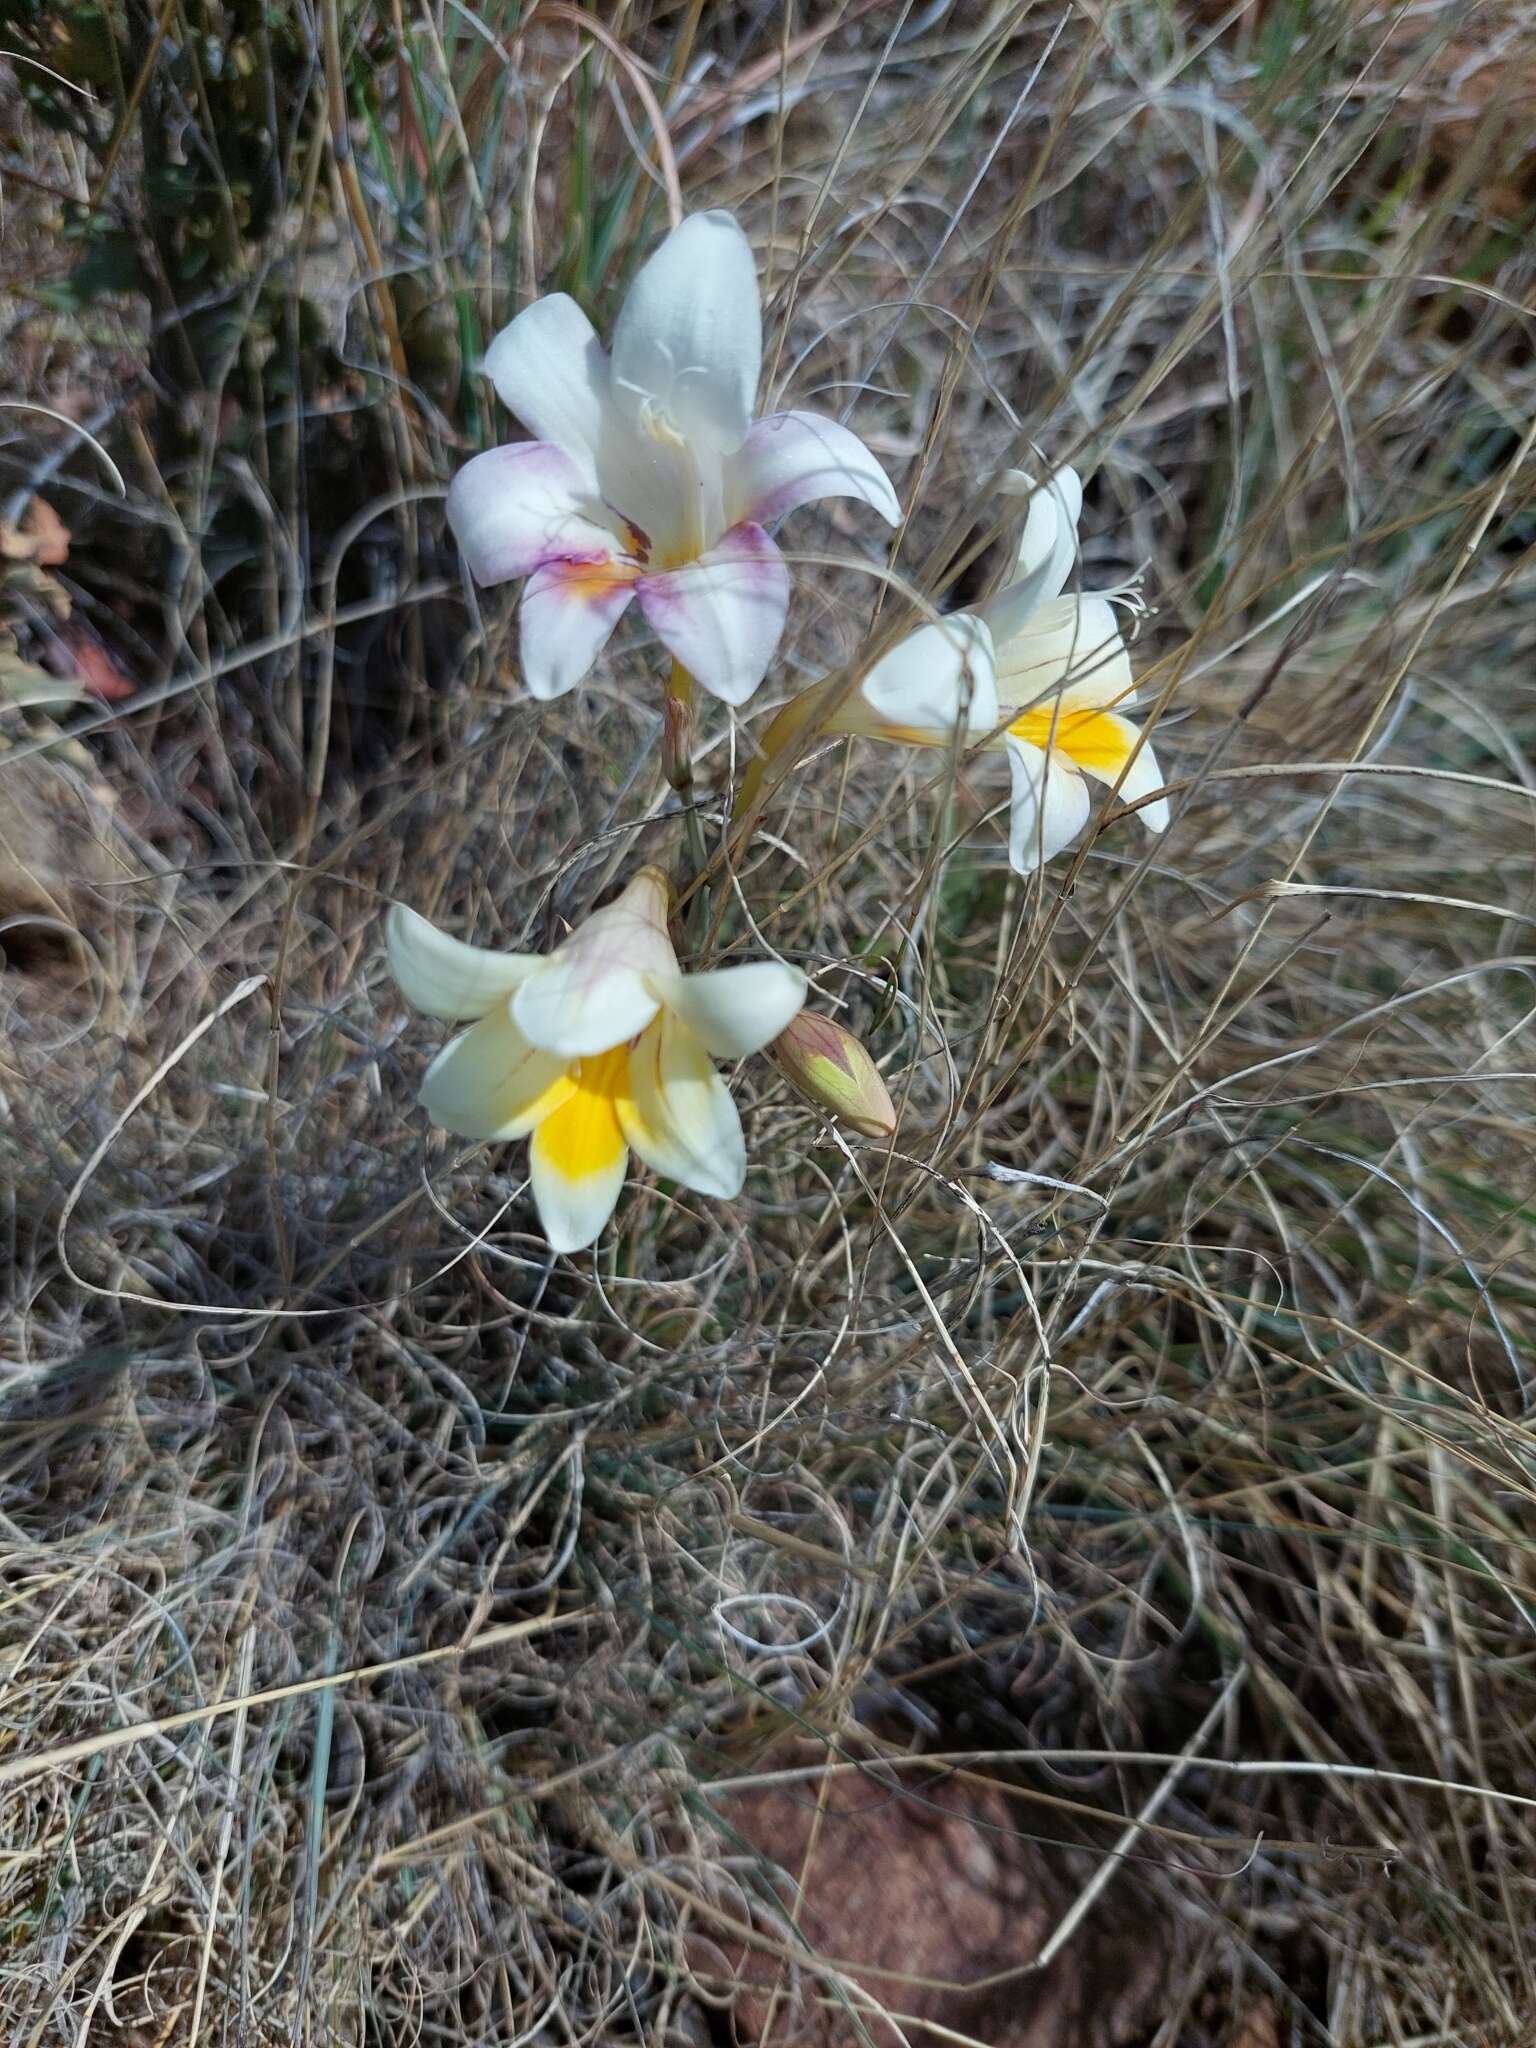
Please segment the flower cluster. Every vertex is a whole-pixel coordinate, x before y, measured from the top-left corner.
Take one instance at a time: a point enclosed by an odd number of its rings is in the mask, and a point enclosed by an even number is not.
[[[745,1174],[745,1148],[736,1105],[711,1060],[736,1059],[760,1050],[783,1031],[803,1005],[807,983],[798,971],[776,962],[757,962],[689,975],[681,972],[667,930],[668,882],[662,871],[647,866],[549,956],[487,951],[455,940],[403,905],[391,908],[385,931],[391,971],[406,999],[431,1018],[469,1025],[430,1063],[420,1097],[432,1120],[465,1139],[508,1141],[529,1136],[532,1188],[548,1238],[555,1251],[577,1250],[595,1240],[616,1206],[631,1150],[652,1169],[699,1193],[729,1199],[739,1193]]]
[[[485,585],[523,578],[519,617],[521,677],[533,697],[556,698],[584,679],[632,600],[673,661],[673,690],[694,684],[734,707],[747,703],[769,670],[786,624],[790,575],[768,528],[796,508],[825,497],[856,498],[893,526],[902,510],[885,470],[840,422],[798,409],[753,418],[762,360],[761,312],[752,250],[732,216],[715,210],[683,220],[636,275],[606,351],[580,307],[561,293],[531,303],[491,344],[484,368],[508,409],[534,437],[475,456],[453,480],[447,515],[475,579]],[[433,1121],[466,1140],[530,1140],[530,1186],[551,1247],[570,1252],[594,1242],[613,1213],[633,1154],[656,1173],[698,1193],[729,1201],[742,1188],[747,1154],[735,1102],[714,1064],[772,1048],[779,1071],[809,1100],[866,1136],[888,1138],[896,1127],[891,1098],[869,1054],[841,1024],[803,1012],[805,976],[776,960],[683,973],[669,934],[669,879],[650,865],[547,956],[487,951],[452,938],[400,904],[387,917],[387,958],[405,998],[431,1018],[464,1026],[428,1066],[419,1098]],[[1123,714],[1136,701],[1130,663],[1111,594],[1069,594],[1083,494],[1079,475],[1064,467],[1042,480],[1008,471],[1000,488],[1024,506],[1018,550],[1007,584],[981,606],[922,625],[846,686],[830,677],[789,704],[765,734],[758,765],[783,744],[839,733],[913,746],[1005,749],[1012,769],[1011,864],[1028,874],[1069,844],[1089,820],[1088,777],[1109,786],[1155,832],[1168,823],[1160,770],[1142,732]]]

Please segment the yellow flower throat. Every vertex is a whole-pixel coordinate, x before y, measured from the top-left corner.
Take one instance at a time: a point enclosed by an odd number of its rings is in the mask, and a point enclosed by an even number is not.
[[[1091,771],[1117,773],[1129,753],[1124,729],[1115,718],[1097,709],[1061,711],[1050,704],[1029,709],[1010,722],[1007,732],[1044,750],[1054,746],[1080,766]]]
[[[627,1148],[619,1116],[619,1104],[631,1105],[628,1046],[621,1046],[607,1052],[578,1060],[551,1093],[553,1107],[537,1126],[536,1141],[542,1154],[566,1179],[578,1180],[611,1167]]]

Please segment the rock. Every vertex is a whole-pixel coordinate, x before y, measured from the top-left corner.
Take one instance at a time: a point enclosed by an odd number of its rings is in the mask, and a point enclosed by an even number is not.
[[[928,2021],[997,2048],[1121,2048],[1147,2026],[1161,1988],[1166,1948],[1128,1873],[1113,1880],[1108,1909],[1092,1915],[1046,1970],[1021,1972],[1036,1957],[1096,1864],[1081,1852],[1058,1851],[1025,1839],[1023,1831],[1050,1816],[995,1785],[934,1770],[875,1773],[845,1771],[731,1792],[712,1801],[728,1840],[734,1834],[799,1885],[798,1935],[790,1923],[794,1892],[779,1881],[786,1912],[777,1925],[766,1907],[756,1921],[767,1941],[805,1954],[799,1969],[699,1918],[689,1939],[690,1965],[718,1997],[723,1982],[736,1982],[727,1999],[739,2043],[855,2048],[860,2032],[838,2003],[834,1962],[870,1999],[851,1998],[876,2048],[925,2037],[906,2021]],[[816,1760],[807,1744],[776,1756],[763,1771]],[[739,1920],[739,1895],[720,1907]]]

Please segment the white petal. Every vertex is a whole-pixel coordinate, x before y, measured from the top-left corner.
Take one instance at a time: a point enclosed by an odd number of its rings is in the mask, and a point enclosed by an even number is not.
[[[884,469],[856,435],[839,423],[807,411],[789,411],[758,420],[726,464],[726,516],[732,523],[747,518],[764,525],[805,504],[829,497],[853,497],[863,500],[891,524],[900,523],[900,504]]]
[[[650,625],[667,648],[705,690],[733,706],[746,702],[760,683],[779,644],[788,610],[789,572],[773,541],[760,526],[746,521],[730,529],[715,548],[679,568],[642,578],[636,587],[640,603]]]
[[[529,1155],[533,1195],[546,1238],[553,1252],[571,1254],[595,1243],[614,1212],[628,1172],[627,1147],[615,1163],[581,1178],[570,1178],[554,1170],[542,1153],[537,1132]]]
[[[539,442],[555,444],[577,460],[587,476],[595,478],[595,460],[609,394],[608,359],[589,320],[571,296],[550,294],[530,304],[497,335],[485,355],[484,368],[506,407]]]
[[[472,946],[437,929],[429,921],[404,905],[394,904],[387,914],[385,929],[387,958],[391,973],[407,1002],[427,1016],[454,1023],[481,1017],[512,993],[542,962],[540,956],[508,953]]]
[[[659,1007],[642,976],[590,953],[565,959],[557,954],[523,985],[514,999],[513,1016],[534,1043],[568,1058],[592,1056],[625,1043],[645,1027]]]
[[[570,1095],[538,1124],[529,1153],[533,1193],[547,1237],[554,1251],[571,1252],[592,1243],[612,1214],[627,1173],[627,1147],[619,1119],[619,1101],[628,1093],[629,1056],[622,1050],[580,1063]]]
[[[997,645],[997,678],[1004,697],[1026,708],[1053,693],[1064,710],[1125,706],[1134,702],[1135,691],[1130,662],[1113,605],[1103,598],[1067,596],[1046,601],[1037,608],[1023,631]]]
[[[617,899],[587,919],[520,987],[513,1000],[513,1017],[534,1044],[570,1058],[592,1056],[621,1045],[639,1033],[657,1013],[659,1000],[651,991],[651,983],[677,973],[676,959],[666,929],[667,896],[665,878],[654,868],[642,869]]]
[[[1119,785],[1118,795],[1121,802],[1130,804],[1150,791],[1161,787],[1166,779],[1150,746],[1145,744],[1126,771]],[[1135,814],[1145,828],[1156,834],[1166,831],[1170,822],[1169,800],[1163,798],[1144,805]]]
[[[546,1238],[553,1252],[568,1254],[587,1248],[600,1236],[615,1209],[628,1172],[627,1147],[615,1163],[578,1179],[556,1172],[542,1153],[537,1132],[529,1155],[533,1195]]]
[[[1141,737],[1140,730],[1127,719],[1102,711],[1076,730],[1066,729],[1067,748],[1080,771],[1112,787],[1118,784],[1118,798],[1127,805],[1161,786],[1164,779],[1150,745],[1142,744],[1133,761],[1131,755]],[[1167,828],[1170,813],[1165,799],[1147,805],[1136,814],[1149,830],[1159,833]]]
[[[599,474],[604,502],[614,508],[632,551],[657,572],[694,560],[725,533],[722,457],[696,440],[684,441],[665,427],[652,434],[614,412],[612,431],[606,435],[599,458]]]
[[[1081,775],[1054,750],[1044,750],[1009,734],[1007,748],[1014,782],[1010,826],[1010,862],[1020,874],[1030,874],[1070,843],[1088,820],[1090,805],[1088,789]]]
[[[999,648],[1027,628],[1039,608],[1057,597],[1071,572],[1076,556],[1076,526],[1082,503],[1082,484],[1076,472],[1066,467],[1041,484],[1024,471],[1007,471],[1001,488],[1005,495],[1029,495],[1029,502],[1014,567],[1007,585],[986,602],[983,608]]]
[[[761,366],[761,314],[756,268],[749,243],[733,216],[721,210],[690,216],[672,231],[638,273],[619,315],[613,339],[612,381],[616,402],[635,412],[647,404],[657,408],[684,437],[696,437],[722,450],[740,446],[750,423]]]
[[[586,676],[635,592],[635,571],[625,563],[547,562],[531,574],[522,594],[520,616],[520,650],[523,681],[532,696],[543,701],[565,694]]]
[[[448,520],[478,582],[487,585],[526,575],[546,561],[560,559],[594,562],[610,560],[616,549],[616,535],[590,516],[596,505],[581,466],[552,443],[526,442],[498,448],[474,457],[454,478],[447,499]]]
[[[664,1011],[632,1050],[630,1057],[630,1097],[619,1105],[621,1123],[631,1148],[654,1170],[699,1193],[729,1199],[739,1193],[745,1177],[745,1148],[739,1117],[729,1092],[699,1041],[673,1013]]]
[[[774,961],[759,961],[656,981],[652,985],[667,1009],[677,1015],[710,1054],[719,1059],[737,1059],[757,1051],[779,1035],[803,1006],[808,984],[800,971]]]
[[[1040,483],[1023,471],[1006,472],[1001,487],[1006,496],[1028,495],[1029,501],[1010,584],[1021,584],[1040,577],[1035,599],[1053,598],[1063,590],[1077,555],[1076,532],[1082,510],[1083,486],[1079,473],[1066,465]]]
[[[433,1121],[462,1138],[484,1140],[504,1140],[522,1136],[571,1092],[566,1062],[532,1047],[503,1007],[487,1015],[450,1042],[431,1063],[423,1079],[419,1100]]]
[[[948,742],[959,725],[963,735],[991,732],[999,723],[992,637],[984,621],[970,613],[956,613],[920,627],[881,658],[864,678],[861,688],[864,715],[852,704],[846,705],[839,725],[941,744]]]

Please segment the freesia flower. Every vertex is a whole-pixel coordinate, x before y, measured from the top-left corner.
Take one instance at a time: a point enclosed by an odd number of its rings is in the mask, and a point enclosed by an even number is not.
[[[1061,594],[1075,557],[1083,485],[1075,472],[1064,467],[1040,486],[1022,472],[1009,472],[1004,490],[1031,495],[1015,564],[1009,583],[974,613],[957,613],[921,627],[876,663],[825,728],[918,745],[948,745],[957,732],[971,744],[1006,747],[1013,775],[1009,859],[1018,872],[1029,873],[1069,845],[1087,822],[1091,806],[1087,777],[1109,785],[1129,804],[1160,787],[1164,779],[1152,749],[1122,711],[1136,702],[1130,662],[1112,604],[1107,596]],[[1169,815],[1166,800],[1144,804],[1137,814],[1153,833],[1165,830]]]
[[[860,498],[894,524],[900,507],[883,469],[852,431],[810,412],[790,411],[752,420],[763,349],[757,275],[748,240],[730,213],[713,211],[690,217],[670,233],[636,276],[616,322],[611,359],[573,298],[557,293],[530,303],[492,342],[484,365],[502,400],[536,438],[478,455],[454,478],[448,516],[476,579],[485,585],[526,576],[520,623],[522,675],[533,696],[552,699],[585,677],[632,598],[675,660],[707,690],[731,704],[745,703],[762,679],[782,634],[788,604],[789,572],[765,525],[807,502],[836,495]]]
[[[389,911],[385,937],[391,972],[408,1002],[432,1018],[470,1025],[439,1052],[424,1076],[419,1099],[433,1120],[463,1138],[504,1142],[531,1135],[531,1182],[540,1218],[553,1250],[571,1252],[594,1242],[614,1210],[632,1149],[648,1166],[696,1192],[729,1200],[741,1191],[746,1154],[738,1112],[711,1058],[732,1060],[760,1049],[781,1032],[805,1001],[806,981],[798,971],[774,961],[683,974],[667,933],[668,884],[660,869],[648,866],[549,955],[501,953],[464,944],[400,904]]]

